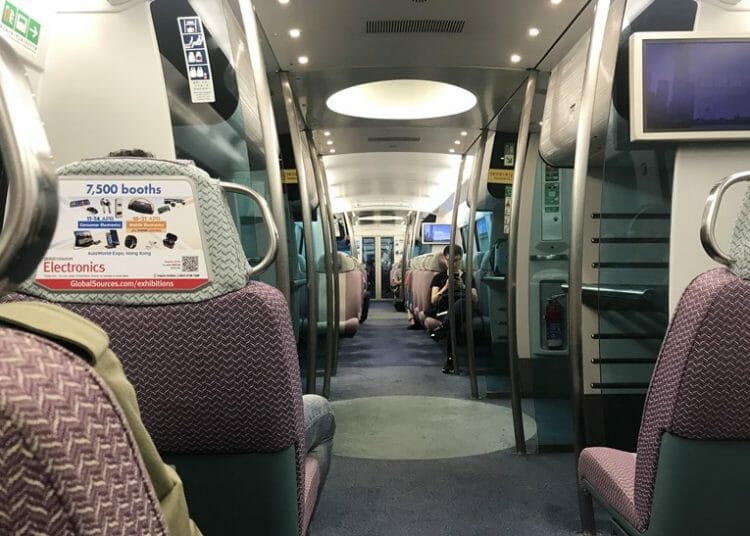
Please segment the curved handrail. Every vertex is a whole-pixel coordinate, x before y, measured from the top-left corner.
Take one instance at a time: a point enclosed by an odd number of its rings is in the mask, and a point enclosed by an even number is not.
[[[261,215],[266,227],[269,243],[269,248],[266,254],[257,265],[250,265],[248,276],[256,275],[264,272],[274,261],[278,252],[279,234],[270,207],[264,198],[255,191],[243,185],[224,181],[220,181],[220,186],[226,192],[240,194],[250,198],[257,204],[261,211]]]
[[[4,40],[0,38],[0,149],[8,179],[8,192],[5,219],[0,236],[0,293],[6,293],[33,273],[46,252],[55,232],[59,205],[57,193],[57,179],[46,134],[29,86],[24,67],[11,46]]]
[[[712,259],[721,264],[728,266],[732,265],[733,259],[722,250],[719,246],[715,236],[715,224],[721,202],[724,194],[728,188],[737,183],[746,181],[750,181],[750,171],[743,171],[727,176],[713,186],[710,192],[705,205],[700,230],[700,237],[701,243],[705,251]]]

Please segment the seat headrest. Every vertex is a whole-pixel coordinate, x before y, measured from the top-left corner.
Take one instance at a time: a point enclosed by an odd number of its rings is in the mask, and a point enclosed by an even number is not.
[[[423,268],[425,270],[436,272],[444,271],[443,257],[441,252],[435,252],[437,253],[428,254],[424,261]]]
[[[18,291],[55,302],[142,305],[194,302],[204,301],[243,288],[248,282],[249,266],[221,186],[204,171],[188,163],[142,158],[96,158],[70,164],[58,170],[60,181],[60,216],[53,241],[35,276],[21,285]],[[174,288],[169,291],[155,289]],[[123,288],[139,290],[114,290]]]

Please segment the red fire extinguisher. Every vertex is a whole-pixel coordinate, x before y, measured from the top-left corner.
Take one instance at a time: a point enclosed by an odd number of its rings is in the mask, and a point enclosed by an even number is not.
[[[564,309],[558,300],[556,295],[548,298],[544,314],[545,326],[545,336],[547,348],[552,349],[559,349],[563,347],[563,323]]]

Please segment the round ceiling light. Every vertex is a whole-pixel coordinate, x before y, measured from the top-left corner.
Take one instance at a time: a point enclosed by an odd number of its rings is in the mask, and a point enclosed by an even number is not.
[[[450,116],[466,112],[476,105],[477,99],[473,93],[454,85],[437,81],[408,79],[399,79],[366,83],[350,87],[331,95],[326,102],[329,109],[337,113],[349,116],[374,119],[405,120],[425,119]]]

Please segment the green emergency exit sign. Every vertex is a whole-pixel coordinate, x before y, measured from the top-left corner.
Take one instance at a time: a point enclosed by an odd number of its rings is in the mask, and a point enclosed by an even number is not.
[[[11,2],[6,0],[3,8],[1,21],[3,25],[15,39],[34,51],[36,51],[41,31],[41,24],[24,12]]]

